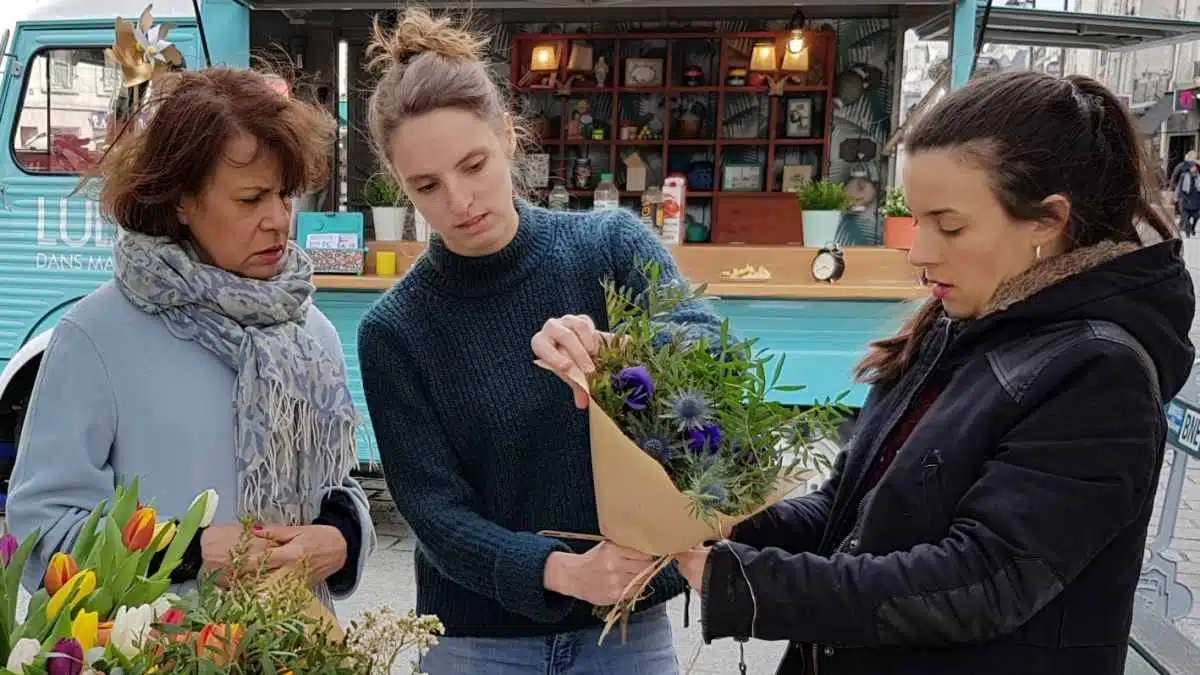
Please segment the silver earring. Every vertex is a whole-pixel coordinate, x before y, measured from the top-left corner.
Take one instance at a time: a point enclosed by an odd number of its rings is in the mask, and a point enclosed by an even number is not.
[[[1039,245],[1035,247],[1035,260],[1040,260],[1041,258],[1042,251],[1042,247]]]

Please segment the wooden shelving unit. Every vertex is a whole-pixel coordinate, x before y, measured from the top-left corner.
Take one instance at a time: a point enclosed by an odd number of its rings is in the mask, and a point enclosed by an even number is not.
[[[660,184],[665,176],[679,172],[689,177],[688,206],[705,206],[712,243],[781,244],[799,242],[801,226],[799,204],[782,183],[784,165],[809,164],[814,179],[822,177],[829,162],[836,49],[833,31],[803,31],[807,70],[780,71],[790,35],[781,31],[728,33],[526,34],[513,37],[511,87],[541,123],[541,151],[550,155],[550,177],[564,179],[577,206],[588,205],[601,173],[613,173],[624,203],[636,207],[641,191],[626,190],[624,157],[632,152],[661,158],[648,171],[647,184]],[[744,189],[725,189],[724,172],[737,166],[758,166],[759,182]],[[587,101],[599,138],[573,137],[571,121],[581,101]],[[626,68],[631,59],[641,59],[652,74],[657,62],[662,74],[646,87],[628,82]],[[774,45],[774,72],[749,69],[755,45]],[[576,72],[568,67],[575,44],[590,46],[592,69]],[[788,124],[788,107],[791,100],[811,101],[806,124]],[[591,157],[591,174],[586,187],[575,181],[576,158]],[[536,48],[543,57],[552,52],[555,71],[531,72]],[[603,57],[609,67],[604,82],[596,82],[594,66]],[[730,84],[733,68],[745,68],[745,84]],[[634,138],[622,138],[622,128],[632,122],[637,131]],[[661,111],[645,110],[646,102],[662,100]]]

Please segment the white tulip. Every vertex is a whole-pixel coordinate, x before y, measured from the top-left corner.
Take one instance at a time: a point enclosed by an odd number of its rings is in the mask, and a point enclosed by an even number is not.
[[[150,632],[151,626],[155,619],[155,611],[152,605],[146,604],[134,608],[124,607],[119,608],[113,622],[110,638],[110,642],[115,646],[127,657],[131,658],[137,655]]]
[[[38,640],[31,638],[22,638],[15,644],[10,652],[6,665],[6,669],[14,673],[22,673],[25,665],[32,664],[36,657],[41,653],[42,647]]]
[[[205,528],[210,526],[215,516],[219,500],[218,492],[210,488],[198,495],[193,501],[189,509],[194,508],[199,500],[205,499],[205,510],[200,523],[199,527]]]

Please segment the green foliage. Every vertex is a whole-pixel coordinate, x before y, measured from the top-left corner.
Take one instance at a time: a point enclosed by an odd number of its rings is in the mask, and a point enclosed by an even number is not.
[[[361,189],[361,197],[370,207],[405,207],[411,204],[404,190],[389,172],[381,171],[369,177]]]
[[[802,386],[779,384],[785,355],[775,358],[755,346],[755,340],[736,340],[726,319],[722,324],[718,340],[695,336],[688,327],[670,322],[668,316],[679,307],[701,300],[706,290],[664,280],[659,266],[653,262],[641,267],[646,289],[641,291],[605,283],[608,315],[615,337],[597,356],[597,372],[590,386],[595,401],[639,447],[659,460],[677,488],[690,499],[698,515],[707,518],[718,512],[735,516],[757,511],[782,480],[801,470],[827,468],[827,457],[811,449],[814,439],[832,434],[848,409],[838,399],[801,410],[770,400],[773,392],[798,391]],[[626,368],[644,366],[654,383],[654,392],[643,411],[631,409],[626,402],[631,398],[617,376]],[[694,442],[715,425],[721,438],[715,449]]]
[[[888,189],[884,206],[884,213],[886,217],[911,217],[911,212],[907,203],[905,194],[903,188],[899,186],[895,186]]]
[[[811,181],[803,186],[797,193],[797,198],[803,211],[844,211],[853,205],[854,201],[844,186],[839,182],[826,179]]]

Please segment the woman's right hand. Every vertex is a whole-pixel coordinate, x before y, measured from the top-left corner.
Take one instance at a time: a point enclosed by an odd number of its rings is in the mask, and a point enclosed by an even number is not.
[[[616,603],[632,580],[655,562],[652,556],[607,542],[602,542],[583,554],[553,551],[547,559],[544,575],[544,585],[549,590],[582,600],[596,606],[608,606]]]

